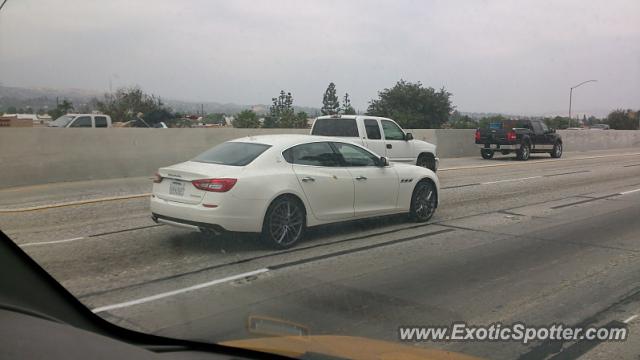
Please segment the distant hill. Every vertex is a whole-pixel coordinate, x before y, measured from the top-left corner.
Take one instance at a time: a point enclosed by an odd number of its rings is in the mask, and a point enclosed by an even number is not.
[[[61,101],[65,99],[70,101],[77,107],[85,106],[90,103],[92,99],[96,98],[99,100],[103,98],[105,93],[100,91],[80,89],[29,88],[0,86],[0,111],[4,110],[8,107],[13,106],[24,109],[29,107],[35,111],[42,109],[46,111],[55,107],[58,99]],[[164,103],[175,111],[186,113],[199,113],[203,108],[206,113],[217,113],[234,114],[247,109],[251,109],[260,114],[264,114],[268,112],[269,106],[264,104],[246,105],[230,103],[206,102],[185,101],[169,99],[161,97]],[[320,113],[320,108],[304,107],[294,106],[296,111],[305,111],[312,117]]]

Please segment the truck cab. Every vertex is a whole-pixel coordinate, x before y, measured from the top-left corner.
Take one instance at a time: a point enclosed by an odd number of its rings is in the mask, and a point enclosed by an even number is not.
[[[329,115],[319,117],[315,120],[311,130],[312,135],[341,137],[363,146],[381,156],[385,156],[391,161],[412,164],[428,168],[436,172],[439,160],[436,156],[436,145],[420,140],[414,140],[412,134],[404,130],[392,119],[380,117],[361,115]]]

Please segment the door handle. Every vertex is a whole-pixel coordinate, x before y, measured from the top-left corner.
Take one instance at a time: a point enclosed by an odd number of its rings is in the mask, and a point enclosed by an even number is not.
[[[301,179],[301,181],[306,182],[313,182],[316,180],[312,177],[306,176]]]
[[[386,148],[388,149],[392,149],[392,144],[386,144]]]
[[[355,179],[360,181],[365,180],[367,180],[367,177],[361,175],[361,176],[356,177]]]

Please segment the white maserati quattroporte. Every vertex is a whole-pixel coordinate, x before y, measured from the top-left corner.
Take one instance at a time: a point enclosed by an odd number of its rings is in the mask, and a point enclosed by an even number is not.
[[[241,138],[223,143],[208,150],[189,161],[159,169],[154,182],[150,205],[153,221],[208,232],[234,231],[261,233],[262,238],[277,248],[287,248],[302,239],[307,227],[349,220],[407,212],[413,221],[424,222],[432,217],[438,204],[439,181],[435,173],[426,168],[407,164],[393,163],[358,145],[332,137],[301,135],[263,135]]]

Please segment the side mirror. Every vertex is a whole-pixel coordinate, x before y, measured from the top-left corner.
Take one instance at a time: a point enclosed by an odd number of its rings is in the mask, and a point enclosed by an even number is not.
[[[379,161],[380,167],[384,167],[389,166],[389,162],[387,158],[383,156],[381,157],[380,158],[380,163]]]
[[[412,133],[406,133],[405,136],[405,141],[413,140],[414,139]]]

